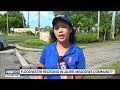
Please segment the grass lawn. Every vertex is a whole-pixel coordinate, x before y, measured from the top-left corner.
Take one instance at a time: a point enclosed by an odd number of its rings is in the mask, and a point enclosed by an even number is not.
[[[33,41],[32,36],[30,41],[30,39],[25,41],[26,42],[23,42],[19,44],[18,45],[28,48],[32,48],[41,49],[45,46],[44,45],[48,44],[48,43],[44,41],[40,41],[39,39],[34,39]],[[77,44],[79,43],[75,44],[82,47],[83,46],[88,46],[89,47],[102,45],[106,44],[119,43],[120,43],[120,39],[119,41],[115,41],[103,42],[95,43],[81,44]]]
[[[24,36],[26,35],[20,36],[9,36],[5,34],[1,35],[0,36],[6,37],[5,38],[8,40],[28,40],[19,44],[19,45],[27,48],[31,48],[42,49],[44,46],[45,45],[49,43],[42,41],[39,40],[39,36],[30,35]],[[83,46],[88,46],[89,47],[102,45],[116,43],[120,43],[120,40],[115,40],[117,41],[113,41],[99,42],[93,43],[83,44],[77,43],[75,44],[82,47]]]
[[[111,64],[102,66],[100,67],[97,68],[99,69],[115,69],[116,74],[120,74],[120,59],[116,61]],[[85,76],[84,80],[85,79],[120,79],[120,75],[118,76]]]
[[[120,43],[120,40],[114,40],[116,41],[111,41],[99,42],[94,43],[82,44],[78,43],[75,45],[82,46],[89,46],[89,47],[102,45],[108,44],[119,43]]]
[[[47,42],[37,39],[30,39],[28,40],[24,40],[26,41],[18,44],[18,45],[23,47],[30,48],[43,49],[43,47],[47,44],[49,44]]]
[[[39,36],[29,35],[25,36],[27,35],[19,36],[9,36],[5,34],[1,35],[0,36],[6,37],[5,38],[8,40],[20,40],[33,39],[39,39]]]

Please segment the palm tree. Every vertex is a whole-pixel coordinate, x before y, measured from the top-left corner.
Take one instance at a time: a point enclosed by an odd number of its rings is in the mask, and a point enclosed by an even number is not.
[[[116,11],[113,11],[112,19],[111,30],[112,39],[114,40],[114,36],[115,26],[115,21]]]
[[[23,27],[25,32],[25,26],[24,17],[23,10],[22,12],[23,16],[22,14],[23,18],[22,16],[23,20]]]
[[[100,23],[100,11],[98,11],[98,23],[97,34],[97,38],[99,41],[99,35]]]
[[[38,11],[38,27],[39,35],[39,39],[41,39],[40,32],[40,11]]]
[[[7,13],[7,34],[9,34],[9,30],[8,19],[8,11]]]
[[[28,25],[27,23],[29,29],[29,10],[28,12]]]

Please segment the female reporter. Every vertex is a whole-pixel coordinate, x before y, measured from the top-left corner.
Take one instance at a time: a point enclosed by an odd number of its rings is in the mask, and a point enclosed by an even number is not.
[[[38,65],[44,69],[58,69],[58,65],[59,61],[58,60],[59,56],[62,56],[63,61],[66,63],[64,69],[85,69],[85,59],[82,49],[74,44],[74,41],[75,37],[74,39],[75,30],[74,30],[71,22],[68,16],[62,15],[58,15],[60,16],[55,17],[52,22],[53,28],[53,32],[52,37],[51,37],[53,41],[52,43],[45,46],[41,55],[40,60],[39,59],[40,65]],[[43,75],[36,77],[39,79],[69,79],[81,79],[85,76],[77,75],[48,75],[44,77]]]

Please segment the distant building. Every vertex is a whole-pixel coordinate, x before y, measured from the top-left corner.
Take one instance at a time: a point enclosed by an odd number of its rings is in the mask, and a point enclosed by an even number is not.
[[[10,28],[10,32],[18,32],[19,33],[31,31],[33,34],[37,34],[39,32],[35,29],[37,28]]]

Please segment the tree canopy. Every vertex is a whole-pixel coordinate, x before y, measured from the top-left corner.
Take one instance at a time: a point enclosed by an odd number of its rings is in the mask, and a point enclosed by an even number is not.
[[[73,26],[77,28],[77,32],[82,32],[80,31],[85,32],[87,32],[85,33],[92,31],[93,26],[95,28],[97,29],[95,31],[97,32],[98,14],[98,11],[54,11],[54,16],[61,15],[59,14],[68,15],[70,17],[71,21],[73,24]],[[111,35],[110,36],[111,31],[112,15],[113,12],[111,11],[101,11],[100,14],[100,37],[103,38],[104,36],[104,39],[108,39]],[[116,14],[115,25],[115,35],[116,37],[119,33],[120,35],[120,14],[118,10]]]
[[[25,28],[26,26],[26,22],[25,24],[26,21],[23,15],[20,11],[7,11],[6,13],[2,14],[0,14],[0,30],[5,31],[6,31],[7,27],[7,13],[8,15],[8,22],[9,30],[11,27],[18,28],[23,28],[23,21],[24,23]]]

